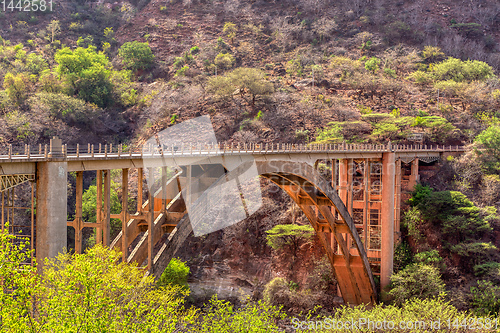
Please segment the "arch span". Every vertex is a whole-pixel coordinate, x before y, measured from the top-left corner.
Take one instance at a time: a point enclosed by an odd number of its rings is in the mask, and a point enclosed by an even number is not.
[[[374,304],[377,300],[376,288],[366,252],[355,226],[354,222],[346,207],[332,186],[310,164],[302,162],[280,161],[266,161],[246,162],[222,177],[226,180],[236,177],[255,163],[260,176],[268,179],[285,191],[297,204],[305,214],[315,230],[331,264],[335,278],[338,282],[344,301],[350,304]],[[192,227],[187,213],[179,222],[168,238],[154,259],[154,274],[159,276],[185,240],[192,232]],[[211,186],[217,186],[216,182]]]

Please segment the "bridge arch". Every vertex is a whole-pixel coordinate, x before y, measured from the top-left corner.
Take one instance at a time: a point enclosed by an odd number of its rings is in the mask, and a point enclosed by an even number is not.
[[[366,252],[355,226],[354,222],[346,207],[332,186],[309,163],[273,160],[265,161],[245,162],[221,178],[229,179],[235,177],[255,163],[260,176],[269,180],[286,192],[302,210],[315,230],[330,262],[334,274],[346,304],[374,304],[377,300],[376,288]],[[193,232],[188,213],[178,223],[176,228],[171,232],[167,240],[154,259],[154,274],[159,276],[185,240]],[[351,241],[354,247],[350,246]],[[211,186],[216,186],[216,182]]]

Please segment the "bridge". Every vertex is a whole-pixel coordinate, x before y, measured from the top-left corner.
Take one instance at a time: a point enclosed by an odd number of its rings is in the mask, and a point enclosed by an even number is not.
[[[5,147],[0,150],[1,228],[8,224],[12,232],[31,239],[31,245],[38,260],[55,256],[65,248],[70,247],[80,254],[83,250],[83,228],[95,228],[96,241],[121,251],[124,261],[138,263],[147,267],[148,272],[158,277],[184,241],[194,230],[188,209],[195,202],[207,202],[210,191],[220,184],[220,180],[238,182],[239,176],[253,165],[260,176],[274,183],[287,193],[302,210],[316,232],[329,260],[342,297],[349,304],[373,304],[377,302],[378,291],[389,284],[393,268],[394,245],[400,237],[400,209],[405,197],[419,180],[419,175],[426,166],[450,155],[461,154],[465,149],[458,146],[426,146],[354,144],[316,145],[286,144],[196,144],[172,146],[145,145],[140,147],[129,147],[121,145],[88,145],[69,147],[54,137],[49,145]],[[88,171],[96,175],[97,197],[96,222],[84,222],[82,210],[83,176]],[[121,213],[111,214],[111,170],[121,170]],[[30,183],[31,203],[28,207],[16,205],[15,188]],[[74,173],[75,187],[74,219],[68,221],[68,173]],[[121,231],[111,240],[110,219],[121,220]],[[75,230],[75,244],[67,244],[67,226]],[[131,190],[137,191],[137,207],[128,207]],[[138,178],[136,190],[128,187],[131,173]],[[149,188],[147,198],[143,180],[147,175]],[[21,224],[15,220],[21,217],[29,222]],[[375,276],[379,276],[380,286],[375,283]]]

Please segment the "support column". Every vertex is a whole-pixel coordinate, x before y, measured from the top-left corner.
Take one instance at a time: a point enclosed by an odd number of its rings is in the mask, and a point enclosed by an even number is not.
[[[153,187],[154,181],[154,172],[153,168],[149,168],[148,172],[149,176],[149,182],[150,186],[149,193],[149,201],[148,226],[148,270],[152,273],[153,266],[154,234],[154,221],[155,217],[154,208],[154,185]]]
[[[408,185],[410,191],[413,191],[415,185],[417,184],[418,180],[418,165],[419,161],[418,158],[415,158],[411,163],[411,173]]]
[[[129,169],[122,169],[122,210],[121,214],[122,226],[122,258],[123,262],[127,262],[128,251],[127,236],[128,211],[128,175]]]
[[[341,159],[339,163],[339,197],[347,207],[348,180],[348,160],[346,159]]]
[[[167,189],[167,185],[166,187],[167,182],[168,178],[167,180],[168,171],[167,167],[162,167],[162,178],[161,182],[162,190],[162,201],[161,199],[162,204],[161,211],[164,213],[166,213],[167,201],[167,194],[168,196]]]
[[[75,217],[73,225],[75,232],[75,253],[82,254],[82,222],[83,224],[82,215],[82,207],[83,185],[83,172],[79,170],[76,174],[76,200]]]
[[[402,171],[401,173],[402,164],[401,159],[396,160],[395,193],[395,238],[396,242],[400,242],[400,230],[401,202],[401,187]]]
[[[96,244],[102,243],[103,236],[102,235],[102,229],[103,231],[102,224],[102,205],[103,201],[102,184],[102,170],[97,170],[96,175],[96,223],[101,226],[96,227]]]
[[[381,287],[382,289],[390,284],[390,279],[393,272],[394,240],[394,199],[395,195],[394,191],[395,187],[395,152],[387,152],[383,153],[382,164],[382,199],[381,222],[382,226],[381,235]]]
[[[138,187],[137,198],[137,212],[142,212],[143,198],[143,173],[144,169],[142,168],[138,168],[138,174],[137,183]],[[152,184],[149,185],[152,186]]]
[[[36,227],[36,256],[39,263],[43,263],[44,258],[51,258],[56,256],[67,247],[67,162],[55,162],[41,162],[37,163]]]
[[[110,245],[110,220],[111,208],[110,195],[111,197],[110,191],[111,179],[110,170],[104,170],[104,196],[103,194],[104,201],[104,206],[101,218],[102,218],[103,239],[103,243],[106,247]]]

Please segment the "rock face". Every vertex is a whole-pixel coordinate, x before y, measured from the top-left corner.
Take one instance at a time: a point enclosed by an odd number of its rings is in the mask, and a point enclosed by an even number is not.
[[[263,180],[263,206],[253,215],[249,218],[225,229],[197,238],[191,234],[176,255],[188,264],[191,270],[189,280],[193,296],[197,303],[202,303],[216,293],[221,298],[225,298],[237,302],[248,296],[255,298],[260,298],[265,285],[275,277],[283,277],[296,283],[304,289],[312,289],[316,288],[313,275],[319,276],[319,281],[324,274],[332,276],[329,264],[325,265],[323,249],[317,240],[302,245],[294,256],[287,247],[279,251],[272,250],[266,243],[266,231],[280,223],[292,223],[292,214],[296,223],[307,223],[306,219],[298,209],[291,209],[291,200],[274,185],[270,184]],[[324,293],[330,302],[337,295],[333,283]],[[320,267],[319,262],[321,262],[321,272],[316,268]]]

